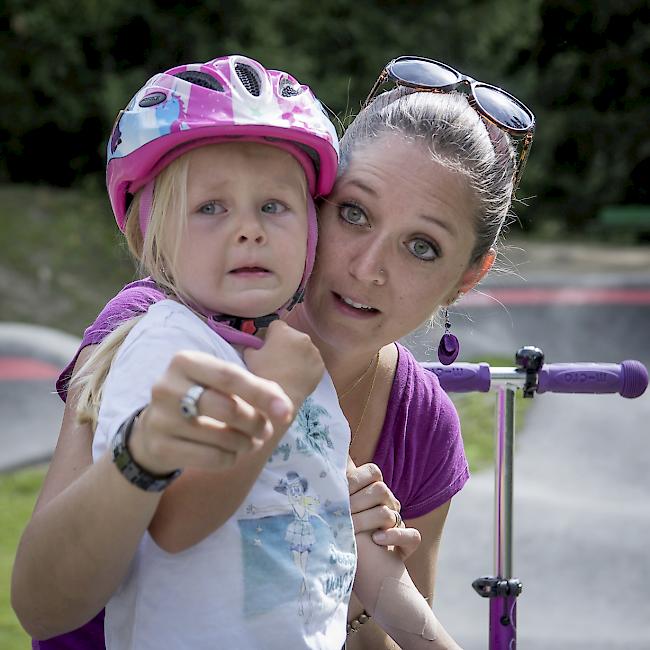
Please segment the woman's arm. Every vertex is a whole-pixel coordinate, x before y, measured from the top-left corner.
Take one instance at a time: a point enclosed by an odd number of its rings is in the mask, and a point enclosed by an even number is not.
[[[408,558],[407,565],[412,581],[430,605],[433,595],[436,565],[441,534],[449,507],[448,502],[426,515],[407,522],[407,526],[417,528],[420,532],[422,541],[418,549]],[[402,645],[398,646],[379,626],[375,617],[348,636],[348,647],[352,650],[394,650],[400,647],[405,648],[427,647],[436,648],[459,648],[438,622],[436,624],[436,640],[430,641],[416,634],[405,634],[404,630],[395,630],[389,626],[389,630]],[[393,598],[387,600],[385,596],[403,592],[410,593],[401,583],[407,576],[395,558],[378,557],[368,543],[357,536],[359,548],[359,563],[358,578],[367,571],[375,580],[365,587],[365,596],[361,583],[355,583],[355,591],[364,595],[364,603],[370,602],[371,609],[377,605],[377,593],[381,588],[381,583],[387,574],[393,578],[384,592],[384,602],[394,602]],[[349,618],[356,618],[365,608],[353,594]],[[372,565],[377,561],[381,562],[381,573]],[[421,610],[422,621],[426,622],[428,612]],[[385,625],[386,612],[380,611],[379,615]],[[415,599],[416,606],[423,604]]]
[[[121,581],[139,541],[157,506],[160,495],[139,490],[126,481],[116,470],[108,455],[93,465],[91,456],[92,432],[88,426],[76,424],[74,407],[76,395],[74,387],[69,393],[58,442],[40,495],[31,519],[23,533],[17,552],[12,577],[12,605],[22,625],[34,638],[47,638],[82,625],[100,610]],[[75,368],[81,367],[92,350],[86,347],[80,356]]]
[[[447,515],[452,501],[448,501],[431,512],[421,517],[409,520],[405,522],[407,526],[415,528],[420,531],[422,542],[419,547],[406,561],[407,568],[417,587],[431,605],[433,604],[437,564],[442,534]]]
[[[22,625],[34,638],[47,638],[78,627],[94,616],[105,604],[122,580],[140,541],[159,504],[162,495],[141,490],[125,479],[113,463],[110,450],[90,466],[92,435],[88,427],[76,424],[74,406],[77,396],[73,388],[69,394],[59,443],[50,473],[37,507],[23,534],[17,553],[12,581],[12,604]],[[291,403],[278,384],[258,378],[237,366],[200,353],[181,353],[176,356],[167,375],[152,393],[152,402],[146,410],[158,425],[149,429],[134,425],[129,447],[137,463],[153,473],[163,474],[177,467],[211,467],[222,459],[231,468],[242,456],[217,446],[224,441],[232,448],[251,448],[251,439],[265,435],[264,431],[283,426],[291,420]],[[212,423],[188,422],[180,415],[179,398],[196,381],[215,388],[213,398],[217,403],[221,425],[216,430]],[[238,405],[234,411],[224,410],[224,402]],[[237,399],[221,399],[220,395],[238,395]],[[282,405],[281,411],[274,412],[273,405]],[[211,401],[205,393],[200,403]],[[77,363],[77,368],[85,360],[87,353]]]

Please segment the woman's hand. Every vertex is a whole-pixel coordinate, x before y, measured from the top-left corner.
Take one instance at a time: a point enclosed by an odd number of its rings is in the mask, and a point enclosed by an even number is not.
[[[284,428],[293,419],[294,407],[291,400],[277,383],[258,377],[235,364],[226,362],[206,353],[195,351],[184,351],[176,354],[164,374],[152,387],[151,401],[135,423],[129,443],[130,451],[137,462],[154,474],[164,474],[187,467],[216,470],[231,468],[239,456],[258,449],[272,436],[275,427]],[[196,418],[186,418],[181,412],[181,400],[189,388],[197,383],[205,388],[197,403],[199,414]]]
[[[382,473],[378,466],[373,463],[368,463],[355,468],[349,462],[347,473],[348,477],[351,509],[355,533],[368,532],[373,532],[372,537],[374,542],[382,546],[393,546],[397,548],[404,561],[418,548],[421,541],[421,534],[416,528],[395,527],[396,523],[401,520],[395,515],[401,510],[401,505],[390,489],[383,481]]]
[[[293,402],[295,410],[299,409],[306,397],[315,390],[324,373],[325,369],[320,353],[308,335],[293,328],[283,321],[277,320],[271,323],[268,329],[263,347],[258,350],[247,348],[244,352],[244,360],[250,371],[256,375],[273,381],[280,385]]]

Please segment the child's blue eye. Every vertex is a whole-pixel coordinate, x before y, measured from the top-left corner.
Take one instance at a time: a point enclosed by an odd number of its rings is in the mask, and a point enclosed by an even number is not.
[[[365,211],[360,207],[354,204],[341,204],[339,211],[340,217],[345,221],[353,225],[366,225],[368,221]]]
[[[425,239],[420,238],[416,238],[409,241],[406,245],[411,253],[420,260],[429,261],[433,260],[439,257],[439,249],[430,242]]]
[[[224,207],[219,203],[215,201],[211,201],[202,205],[201,205],[198,211],[199,213],[209,215],[214,215],[219,214],[225,211]]]
[[[285,205],[278,201],[268,201],[261,206],[261,211],[267,214],[279,214],[287,209]]]

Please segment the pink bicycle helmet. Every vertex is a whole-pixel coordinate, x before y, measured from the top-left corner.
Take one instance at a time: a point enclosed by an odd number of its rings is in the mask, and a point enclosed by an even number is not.
[[[178,66],[152,77],[136,94],[118,116],[107,147],[107,187],[114,215],[121,230],[125,227],[127,209],[136,192],[143,189],[139,221],[144,232],[148,223],[155,176],[175,159],[193,148],[207,144],[234,140],[255,141],[279,147],[292,154],[305,170],[309,189],[309,229],[305,270],[298,294],[289,307],[299,299],[313,267],[317,234],[316,215],[312,198],[330,193],[336,177],[339,150],[336,129],[310,89],[285,72],[265,69],[258,61],[239,55],[218,58],[204,63]]]
[[[132,197],[173,160],[190,149],[210,142],[238,136],[273,144],[292,143],[306,172],[312,197],[329,194],[335,180],[338,162],[338,140],[334,126],[327,116],[321,104],[308,87],[299,83],[289,73],[265,69],[260,63],[239,54],[215,59],[206,63],[182,65],[152,77],[135,95],[119,115],[108,143],[107,184],[110,199],[118,225],[123,230],[128,205]]]

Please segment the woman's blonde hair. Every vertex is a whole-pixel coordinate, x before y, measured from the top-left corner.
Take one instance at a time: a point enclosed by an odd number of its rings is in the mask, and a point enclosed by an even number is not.
[[[127,212],[125,235],[130,252],[136,262],[139,277],[150,276],[163,292],[184,299],[174,280],[179,244],[187,217],[187,184],[189,160],[187,154],[173,161],[155,179],[150,221],[144,235],[141,231],[139,214],[141,190],[133,199]],[[96,427],[102,396],[102,389],[115,355],[129,333],[144,315],[147,305],[142,305],[142,311],[123,322],[104,338],[73,378],[71,384],[78,392],[76,411],[78,421]]]

